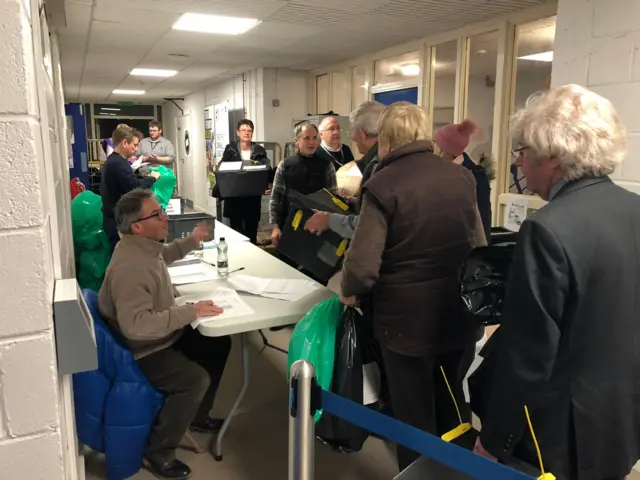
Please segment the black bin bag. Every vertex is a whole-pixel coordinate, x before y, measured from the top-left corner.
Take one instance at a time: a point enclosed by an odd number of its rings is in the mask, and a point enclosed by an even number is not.
[[[375,369],[380,373],[382,369],[380,347],[374,339],[372,334],[372,330],[366,322],[354,308],[346,308],[336,336],[336,351],[333,376],[330,391],[335,394],[359,404],[363,404],[364,366],[375,363]],[[347,421],[331,415],[325,411],[316,425],[316,436],[333,449],[347,453],[359,451],[369,436],[369,432]],[[367,405],[368,408],[379,409],[379,402]]]

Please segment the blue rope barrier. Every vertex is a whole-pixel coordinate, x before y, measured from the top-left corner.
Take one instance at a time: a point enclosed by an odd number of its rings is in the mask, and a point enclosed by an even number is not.
[[[479,480],[531,480],[532,477],[501,464],[494,462],[452,443],[448,443],[437,437],[332,393],[321,389],[320,403],[318,407],[331,414],[421,454],[453,469]]]

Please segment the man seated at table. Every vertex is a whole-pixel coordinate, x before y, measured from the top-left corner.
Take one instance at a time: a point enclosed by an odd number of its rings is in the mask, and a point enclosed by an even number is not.
[[[174,241],[166,245],[162,243],[168,232],[168,217],[150,190],[136,189],[120,198],[115,210],[116,225],[123,238],[116,247],[99,294],[99,311],[112,328],[122,335],[133,353],[140,368],[154,387],[167,396],[150,435],[145,456],[154,474],[163,479],[186,479],[191,473],[189,467],[175,458],[175,450],[187,429],[216,434],[222,426],[222,420],[209,417],[231,346],[230,337],[204,337],[189,325],[198,318],[222,314],[222,309],[210,301],[202,301],[192,305],[176,306],[174,291],[167,265],[180,259],[210,237],[210,227],[199,224],[187,238]]]

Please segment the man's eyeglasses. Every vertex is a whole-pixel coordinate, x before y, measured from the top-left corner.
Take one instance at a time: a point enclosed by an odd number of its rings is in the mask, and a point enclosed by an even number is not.
[[[529,148],[528,146],[524,146],[516,149],[514,149],[511,151],[513,156],[516,158],[517,158],[523,155],[523,152]]]
[[[166,212],[164,209],[160,211],[157,211],[148,216],[138,219],[131,223],[137,223],[153,218],[159,218],[165,216],[167,216]]]

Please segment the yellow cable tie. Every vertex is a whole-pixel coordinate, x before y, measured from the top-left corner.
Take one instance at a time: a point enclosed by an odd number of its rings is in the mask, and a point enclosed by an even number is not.
[[[536,450],[540,466],[541,474],[538,478],[538,480],[556,480],[556,477],[551,473],[545,473],[543,461],[541,453],[537,439],[534,430],[528,409],[529,408],[525,405],[524,409],[528,424],[533,440]]]

